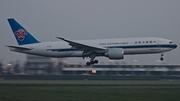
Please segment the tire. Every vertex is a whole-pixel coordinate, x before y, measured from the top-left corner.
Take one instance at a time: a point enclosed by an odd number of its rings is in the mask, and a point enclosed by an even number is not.
[[[96,60],[93,62],[97,64],[98,62],[98,60]]]
[[[87,61],[86,66],[90,66],[91,64],[92,63],[88,62]]]
[[[162,57],[159,59],[162,61],[165,59]]]

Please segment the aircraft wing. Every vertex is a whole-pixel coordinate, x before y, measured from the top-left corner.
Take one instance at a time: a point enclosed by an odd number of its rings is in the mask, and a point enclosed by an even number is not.
[[[17,46],[6,46],[6,47],[18,49],[23,50],[32,50],[32,48],[29,48]]]
[[[68,45],[70,45],[78,50],[80,50],[86,52],[105,52],[106,48],[102,47],[89,45],[77,42],[66,39],[62,37],[55,37],[62,40],[68,43],[70,44]]]

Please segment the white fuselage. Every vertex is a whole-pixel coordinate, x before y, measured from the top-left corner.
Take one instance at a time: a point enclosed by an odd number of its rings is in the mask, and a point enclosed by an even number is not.
[[[95,46],[107,48],[122,48],[124,51],[124,55],[140,54],[144,54],[161,53],[166,52],[171,50],[177,47],[177,45],[170,40],[161,38],[150,37],[147,37],[143,38],[124,38],[110,39],[106,39],[88,40],[77,40],[75,41],[84,44],[86,44],[91,46]],[[34,44],[22,45],[21,46],[21,47],[32,48],[32,50],[23,50],[12,48],[9,49],[12,51],[24,53],[37,55],[49,57],[54,57],[58,58],[65,57],[82,57],[82,51],[76,49],[71,46],[67,43],[63,41],[58,41],[56,42],[43,42]],[[97,55],[100,56],[104,56],[102,53],[101,55]]]

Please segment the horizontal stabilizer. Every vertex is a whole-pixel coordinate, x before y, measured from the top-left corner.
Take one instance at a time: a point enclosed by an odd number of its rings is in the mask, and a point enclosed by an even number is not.
[[[23,47],[15,46],[8,46],[6,47],[13,48],[14,48],[22,50],[32,50],[32,48]]]

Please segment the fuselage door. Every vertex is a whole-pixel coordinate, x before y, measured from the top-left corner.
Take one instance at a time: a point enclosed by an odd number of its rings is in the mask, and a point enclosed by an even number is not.
[[[162,47],[161,46],[161,41],[159,40],[158,39],[157,44],[158,48]]]

